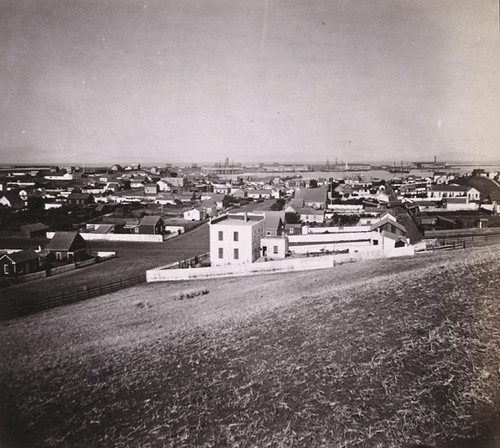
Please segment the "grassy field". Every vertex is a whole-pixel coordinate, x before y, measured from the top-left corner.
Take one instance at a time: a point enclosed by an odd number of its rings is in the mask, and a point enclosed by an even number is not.
[[[11,447],[266,447],[499,447],[500,372],[499,245],[392,260],[353,263],[322,271],[195,282],[151,284],[0,324],[0,379],[1,433],[0,446]]]

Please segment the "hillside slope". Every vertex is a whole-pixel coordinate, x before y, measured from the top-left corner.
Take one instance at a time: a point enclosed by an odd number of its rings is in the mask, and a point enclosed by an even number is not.
[[[9,447],[168,446],[261,446],[466,447],[493,446],[500,401],[500,311],[498,305],[500,278],[498,245],[404,259],[348,264],[322,271],[187,283],[152,284],[1,324],[2,342],[0,346],[0,399],[2,414],[0,445]],[[178,301],[182,292],[207,289],[209,293]]]

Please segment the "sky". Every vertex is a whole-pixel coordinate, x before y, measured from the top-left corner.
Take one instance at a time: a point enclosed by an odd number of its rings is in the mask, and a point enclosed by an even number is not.
[[[228,159],[235,162],[389,162],[439,160],[500,161],[500,37],[498,0],[251,0],[0,0],[0,163],[214,163]]]

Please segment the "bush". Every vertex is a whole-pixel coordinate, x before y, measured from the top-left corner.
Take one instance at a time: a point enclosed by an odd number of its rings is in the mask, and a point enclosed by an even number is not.
[[[180,300],[189,299],[193,298],[197,296],[204,295],[208,294],[210,292],[206,289],[203,289],[199,290],[193,290],[181,292],[179,295],[174,297],[174,300]]]

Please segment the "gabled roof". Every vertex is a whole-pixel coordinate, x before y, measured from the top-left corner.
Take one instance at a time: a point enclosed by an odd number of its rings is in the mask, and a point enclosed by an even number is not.
[[[157,224],[159,220],[161,220],[163,219],[159,216],[145,216],[141,219],[140,224],[141,225],[155,225]]]
[[[406,228],[395,220],[393,216],[388,213],[387,212],[380,220],[370,226],[370,231],[372,231],[388,223],[395,226],[397,228],[402,231],[406,233]]]
[[[259,210],[257,209],[252,212],[258,214],[264,214],[265,218],[265,227],[268,228],[277,229],[280,225],[281,220],[281,225],[285,225],[285,215],[286,215],[285,211],[265,210]]]
[[[78,238],[82,239],[82,238],[77,231],[70,231],[66,232],[55,232],[55,233],[52,239],[46,247],[46,249],[53,251],[66,251],[70,249],[76,239]]]
[[[33,250],[31,249],[27,249],[21,251],[15,252],[1,256],[0,255],[0,259],[2,259],[6,257],[10,259],[15,264],[30,260],[32,260],[38,258],[38,254]]]

